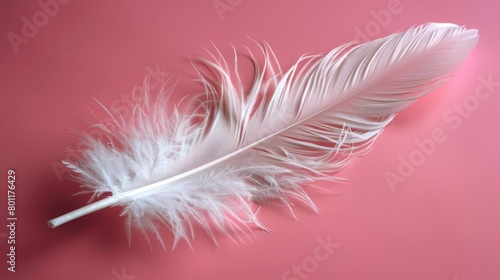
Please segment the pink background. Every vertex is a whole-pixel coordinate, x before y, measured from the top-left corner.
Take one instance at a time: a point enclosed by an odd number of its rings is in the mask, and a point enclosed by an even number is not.
[[[498,178],[500,97],[498,10],[497,1],[413,1],[409,0],[323,1],[284,0],[268,1],[233,0],[175,1],[52,1],[3,1],[0,5],[0,56],[1,152],[0,227],[0,279],[92,279],[96,280],[215,279],[364,279],[487,280],[500,279],[500,192]],[[302,54],[325,52],[356,37],[381,37],[427,21],[450,22],[479,29],[481,38],[477,47],[449,82],[399,115],[378,140],[369,154],[357,160],[338,175],[352,180],[348,184],[321,183],[339,196],[310,189],[309,194],[321,210],[320,216],[300,205],[295,208],[296,222],[283,206],[264,208],[258,213],[262,222],[274,231],[271,235],[256,229],[251,241],[238,245],[223,236],[218,237],[220,249],[201,231],[197,231],[192,251],[184,241],[167,253],[155,242],[152,251],[142,236],[136,233],[129,248],[120,209],[107,209],[51,230],[46,227],[47,220],[87,204],[88,195],[71,196],[80,190],[58,163],[75,155],[67,150],[79,150],[78,139],[68,128],[84,132],[89,124],[105,117],[94,98],[106,106],[130,110],[128,103],[134,89],[149,73],[154,88],[163,73],[174,73],[179,82],[176,98],[199,92],[200,87],[192,82],[195,74],[187,60],[188,55],[205,55],[204,47],[212,48],[211,41],[225,54],[231,55],[231,43],[239,50],[255,46],[247,36],[270,43],[285,70]],[[16,231],[16,273],[7,272],[6,207],[7,171],[10,167],[16,171],[17,226]],[[328,252],[319,240],[329,240],[337,244]],[[171,233],[165,230],[165,241],[169,247],[173,240]],[[250,75],[250,65],[243,62],[241,73]],[[389,173],[401,180],[391,183],[385,178]],[[427,143],[427,155],[417,143]],[[34,22],[36,30],[22,27]],[[432,141],[433,133],[442,133]]]

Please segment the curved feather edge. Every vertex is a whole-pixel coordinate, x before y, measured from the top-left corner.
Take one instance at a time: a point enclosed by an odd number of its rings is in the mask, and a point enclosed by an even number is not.
[[[65,164],[76,173],[76,180],[96,198],[108,192],[112,195],[48,222],[53,227],[108,206],[120,205],[124,207],[122,215],[127,215],[128,228],[136,227],[147,236],[150,232],[163,244],[158,224],[165,224],[173,233],[175,238],[173,246],[182,238],[189,243],[194,237],[193,223],[200,224],[215,241],[214,229],[231,237],[230,233],[250,230],[248,224],[253,223],[262,228],[251,206],[252,202],[280,201],[291,209],[294,200],[302,201],[317,211],[316,207],[302,187],[321,179],[336,180],[331,174],[342,169],[355,158],[367,152],[375,139],[390,122],[396,114],[443,83],[475,46],[478,39],[477,31],[452,24],[432,23],[411,28],[407,31],[362,44],[350,43],[336,48],[325,55],[304,56],[286,72],[282,72],[274,54],[266,43],[258,44],[263,55],[262,65],[249,49],[249,56],[254,65],[254,80],[249,90],[245,90],[238,72],[238,56],[234,50],[234,70],[219,52],[193,65],[206,92],[192,99],[190,110],[185,111],[175,107],[167,112],[165,96],[173,89],[166,90],[162,96],[150,101],[149,93],[135,106],[132,121],[128,123],[112,111],[114,130],[98,124],[109,140],[105,142],[84,136],[92,148],[84,151],[80,161]]]

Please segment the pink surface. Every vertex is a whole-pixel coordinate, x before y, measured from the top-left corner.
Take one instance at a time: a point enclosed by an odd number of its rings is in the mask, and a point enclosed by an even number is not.
[[[129,279],[389,279],[479,280],[500,279],[500,192],[498,178],[500,98],[498,15],[499,5],[494,1],[413,1],[409,0],[353,1],[284,1],[211,0],[203,1],[69,1],[41,0],[37,1],[3,1],[0,10],[0,33],[5,37],[0,44],[1,177],[4,181],[0,194],[0,279]],[[176,93],[178,98],[201,90],[193,81],[194,73],[186,57],[190,55],[205,55],[204,47],[211,48],[211,41],[225,54],[231,55],[231,44],[241,51],[245,45],[254,47],[250,38],[268,41],[285,69],[302,54],[325,52],[354,38],[367,39],[384,36],[428,21],[451,22],[480,30],[481,37],[477,47],[449,82],[399,115],[378,140],[371,152],[337,175],[351,179],[348,184],[324,183],[320,185],[342,195],[334,195],[314,190],[308,192],[321,210],[320,216],[300,205],[295,208],[297,222],[283,206],[263,208],[258,214],[264,224],[274,231],[271,235],[256,229],[251,241],[238,245],[220,235],[218,247],[199,229],[192,249],[183,241],[172,251],[165,252],[157,242],[151,250],[142,236],[136,232],[129,248],[119,208],[107,209],[51,230],[46,227],[47,220],[86,204],[88,196],[71,196],[79,190],[61,167],[60,160],[75,157],[71,150],[80,150],[82,146],[68,128],[85,131],[90,123],[103,119],[105,115],[93,98],[128,115],[133,90],[150,73],[153,87],[157,87],[163,73],[174,73],[180,81]],[[7,173],[10,168],[16,172],[16,273],[8,272],[9,236],[7,217]],[[171,233],[165,230],[165,244],[172,245]],[[244,62],[242,72],[250,74],[250,65]]]

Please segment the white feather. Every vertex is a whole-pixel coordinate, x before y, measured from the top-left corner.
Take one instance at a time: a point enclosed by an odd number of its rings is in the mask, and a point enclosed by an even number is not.
[[[213,237],[213,228],[224,233],[242,230],[250,222],[260,225],[250,206],[251,201],[262,202],[277,200],[290,207],[294,200],[299,200],[316,209],[303,187],[323,178],[332,179],[330,174],[341,169],[358,156],[366,152],[375,139],[398,112],[443,83],[474,47],[478,39],[477,30],[468,30],[453,24],[437,24],[433,23],[412,28],[407,31],[363,44],[347,44],[337,48],[325,55],[303,57],[286,72],[282,73],[273,53],[266,44],[260,45],[264,58],[263,66],[258,66],[257,59],[250,53],[255,69],[255,77],[250,90],[246,92],[236,69],[232,71],[220,53],[195,66],[206,92],[192,101],[196,108],[186,113],[175,108],[168,113],[162,97],[152,101],[147,98],[135,106],[132,123],[116,118],[113,131],[101,126],[110,141],[104,143],[88,137],[92,148],[85,151],[80,162],[65,164],[78,174],[77,179],[97,197],[108,192],[111,196],[50,221],[49,226],[54,227],[73,219],[108,206],[122,205],[130,223],[145,233],[152,231],[160,241],[161,235],[157,225],[162,222],[171,229],[175,237],[175,243],[182,238],[188,241],[194,237],[192,223],[198,223]]]

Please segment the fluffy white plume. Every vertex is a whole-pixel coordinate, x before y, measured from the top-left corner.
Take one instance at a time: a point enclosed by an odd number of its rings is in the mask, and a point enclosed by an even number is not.
[[[101,126],[110,141],[104,142],[89,138],[92,148],[85,151],[79,163],[66,163],[77,175],[77,179],[96,197],[110,192],[111,196],[50,221],[49,226],[54,227],[73,219],[108,206],[121,205],[130,223],[146,233],[151,231],[161,240],[157,224],[164,223],[173,231],[176,243],[181,237],[189,241],[193,236],[193,223],[199,223],[213,237],[213,229],[226,233],[242,230],[250,222],[260,225],[249,203],[277,200],[290,207],[295,199],[317,209],[302,188],[319,179],[332,179],[330,174],[343,168],[356,157],[365,153],[378,135],[397,113],[444,82],[451,71],[456,68],[474,47],[478,39],[477,30],[468,30],[452,24],[437,24],[433,23],[412,28],[407,31],[363,44],[347,44],[337,48],[325,55],[303,57],[283,74],[270,48],[264,44],[260,46],[265,61],[259,66],[255,57],[250,54],[255,67],[254,82],[246,92],[235,67],[233,71],[219,52],[195,67],[207,92],[191,101],[198,107],[188,112],[177,109],[167,112],[163,97],[150,101],[147,97],[137,104],[131,122],[123,121],[118,115],[115,119],[115,130],[110,131]]]

